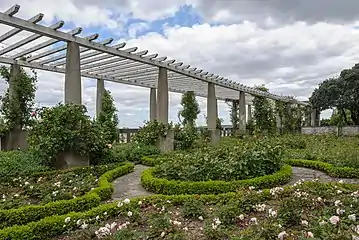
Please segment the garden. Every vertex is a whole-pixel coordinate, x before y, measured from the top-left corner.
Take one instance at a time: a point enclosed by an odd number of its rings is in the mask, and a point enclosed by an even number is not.
[[[29,149],[25,150],[17,149],[0,152],[0,239],[8,240],[27,239],[79,240],[92,239],[123,240],[139,239],[196,240],[220,240],[224,239],[245,240],[265,240],[269,239],[292,240],[316,239],[331,240],[346,240],[359,239],[359,166],[357,157],[359,153],[359,137],[317,136],[300,135],[296,132],[306,108],[293,107],[290,117],[282,103],[273,103],[261,97],[256,97],[254,101],[255,109],[253,121],[247,124],[247,133],[233,131],[232,137],[225,137],[215,146],[210,143],[208,131],[204,129],[199,131],[195,124],[199,109],[193,91],[183,94],[179,116],[180,124],[163,124],[156,121],[145,123],[129,144],[118,143],[118,122],[115,105],[109,91],[105,92],[100,115],[92,120],[84,106],[61,103],[53,107],[34,109],[33,104],[36,76],[23,71],[21,77],[21,97],[8,97],[8,91],[2,101],[2,135],[16,128],[27,129]],[[126,191],[125,187],[117,186],[115,179],[130,178],[132,189],[143,188],[148,192],[147,196],[130,195],[119,200],[113,198],[114,191]],[[169,128],[175,132],[175,151],[161,153],[157,146],[158,136],[163,136]],[[88,161],[88,166],[64,166],[66,153],[81,157],[82,161]],[[274,115],[276,111],[282,114],[284,128],[279,134],[275,129]],[[238,121],[238,115],[231,109],[232,122]],[[137,165],[146,166],[144,171],[138,172]],[[2,69],[3,78],[9,75],[6,69]],[[298,174],[298,169],[305,172],[303,179]],[[221,129],[221,120],[217,119],[217,127]],[[14,110],[14,105],[22,107]]]

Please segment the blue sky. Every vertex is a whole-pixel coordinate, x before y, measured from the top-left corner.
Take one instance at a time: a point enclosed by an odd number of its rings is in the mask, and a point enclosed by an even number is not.
[[[302,1],[295,5],[288,1],[264,1],[170,0],[166,1],[124,0],[69,0],[55,1],[48,5],[48,0],[17,0],[20,7],[19,17],[28,18],[42,11],[45,15],[43,25],[49,25],[60,19],[65,20],[66,24],[64,28],[68,30],[81,25],[84,30],[81,36],[85,36],[96,32],[100,34],[99,41],[111,37],[118,41],[127,41],[127,47],[138,46],[140,50],[148,49],[150,53],[156,53],[214,73],[249,86],[264,84],[273,92],[280,95],[291,95],[300,100],[307,100],[314,88],[322,81],[329,77],[337,75],[344,68],[348,68],[358,62],[359,48],[359,33],[355,29],[358,25],[358,12],[353,10],[359,7],[358,1],[349,0],[337,7],[335,0]],[[148,119],[149,89],[140,88],[107,82],[106,86],[113,94],[118,110],[121,126],[136,127]],[[39,71],[39,79],[36,100],[41,105],[51,106],[63,100],[64,75]],[[94,114],[96,94],[96,80],[83,79],[83,100],[91,115]],[[180,94],[170,93],[170,120],[177,121],[177,113],[180,108]],[[228,108],[224,102],[219,101],[219,116],[224,119],[225,124],[229,123]],[[206,110],[206,99],[198,98],[202,111],[197,124],[203,124]],[[11,0],[2,0],[0,4],[0,11],[6,10],[15,3]],[[5,91],[6,85],[1,81],[0,91]],[[0,25],[0,33],[7,29]],[[322,4],[327,6],[324,10]],[[11,39],[10,43],[17,39]]]

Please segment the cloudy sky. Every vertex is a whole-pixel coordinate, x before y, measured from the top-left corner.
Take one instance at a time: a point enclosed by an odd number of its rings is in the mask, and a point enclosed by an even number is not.
[[[66,22],[64,29],[71,29],[76,26],[82,26],[85,33],[100,33],[100,40],[110,37],[126,41],[128,46],[137,46],[141,49],[147,49],[151,52],[157,52],[162,56],[168,56],[244,84],[251,86],[264,84],[275,94],[296,96],[300,100],[307,100],[311,93],[318,83],[329,77],[337,75],[343,68],[349,68],[359,60],[359,0],[295,0],[165,0],[63,0],[59,1],[39,0],[19,0],[15,2],[21,6],[20,12],[17,16],[29,18],[40,12],[46,14],[42,24],[49,25],[60,19]],[[106,88],[112,92],[115,99],[121,126],[136,127],[148,119],[149,90],[115,83],[106,83]],[[38,105],[51,106],[63,100],[64,75],[38,71],[38,88],[36,99]],[[92,116],[95,108],[96,80],[83,78],[83,101]],[[177,121],[177,113],[180,108],[180,94],[172,93],[170,97],[170,120]],[[219,116],[229,123],[228,110],[226,103],[219,102]],[[14,4],[15,0],[0,0],[0,11],[4,11]],[[202,111],[198,124],[203,123],[206,106],[206,99],[198,98]],[[0,92],[5,91],[6,85],[1,81]],[[0,26],[0,32],[5,32],[4,26]],[[9,39],[5,44],[11,43],[14,39]]]

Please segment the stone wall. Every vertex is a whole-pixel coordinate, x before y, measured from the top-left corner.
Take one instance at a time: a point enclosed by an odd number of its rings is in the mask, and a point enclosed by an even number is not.
[[[304,127],[301,129],[301,133],[304,134],[333,134],[341,136],[358,136],[359,134],[359,126],[348,126],[344,127],[328,126],[324,126],[322,127]]]

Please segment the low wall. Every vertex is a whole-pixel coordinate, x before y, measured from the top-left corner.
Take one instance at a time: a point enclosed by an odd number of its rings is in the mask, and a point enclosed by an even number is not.
[[[322,127],[302,127],[301,132],[303,134],[323,134],[321,135],[328,134],[333,134],[341,136],[358,136],[359,134],[359,126],[347,126],[343,127],[329,126],[324,126]]]
[[[28,144],[27,140],[28,132],[25,130],[14,130],[12,131],[7,133],[2,137],[1,138],[1,150],[12,150],[19,149],[24,150],[28,149]]]

